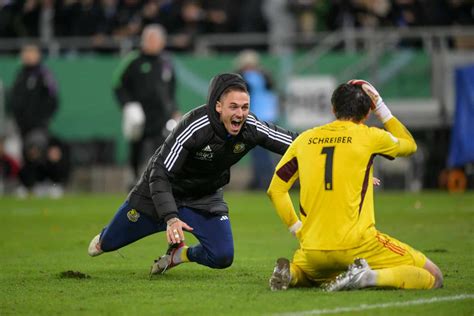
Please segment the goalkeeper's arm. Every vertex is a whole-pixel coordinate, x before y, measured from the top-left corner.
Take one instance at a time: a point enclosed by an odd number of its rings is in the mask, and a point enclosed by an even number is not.
[[[302,225],[296,213],[292,202],[289,194],[289,190],[295,181],[298,176],[296,172],[289,181],[283,181],[276,172],[275,173],[267,191],[267,193],[271,200],[280,218],[287,227],[292,234],[296,236],[296,232],[300,229]],[[290,145],[290,148],[285,154],[277,167],[277,170],[291,155],[292,148]]]
[[[412,154],[418,149],[415,141],[411,134],[403,124],[398,119],[394,117],[377,90],[368,82],[363,80],[355,79],[349,81],[348,83],[362,86],[362,88],[370,98],[372,102],[371,108],[375,116],[383,123],[386,130],[390,132],[393,136],[397,137],[399,142],[399,148],[397,156],[406,156]]]
[[[393,117],[387,121],[384,125],[385,129],[391,133],[394,136],[398,138],[399,145],[398,152],[397,156],[407,156],[412,154],[417,151],[417,146],[415,141],[412,135],[407,129],[396,117]]]

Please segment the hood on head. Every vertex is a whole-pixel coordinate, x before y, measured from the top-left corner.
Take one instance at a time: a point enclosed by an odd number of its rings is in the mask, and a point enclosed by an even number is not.
[[[207,101],[207,111],[211,124],[216,132],[221,138],[225,139],[228,134],[224,126],[220,121],[220,117],[218,112],[215,109],[216,104],[223,92],[228,88],[232,86],[239,86],[248,91],[247,85],[243,78],[239,74],[231,73],[223,73],[217,75],[211,79],[208,92]]]

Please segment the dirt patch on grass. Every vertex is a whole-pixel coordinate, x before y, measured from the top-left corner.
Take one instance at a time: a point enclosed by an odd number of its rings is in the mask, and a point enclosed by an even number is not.
[[[64,271],[59,274],[59,277],[65,279],[67,278],[72,279],[86,279],[90,278],[90,276],[84,273],[77,271],[67,270],[69,271]]]
[[[437,248],[435,249],[429,249],[424,251],[424,252],[429,253],[446,253],[449,251],[446,249]]]

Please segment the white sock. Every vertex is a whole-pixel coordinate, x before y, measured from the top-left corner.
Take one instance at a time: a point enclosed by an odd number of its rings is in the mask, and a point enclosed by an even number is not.
[[[368,270],[361,279],[360,282],[361,287],[371,287],[376,285],[376,281],[377,273],[373,270]]]

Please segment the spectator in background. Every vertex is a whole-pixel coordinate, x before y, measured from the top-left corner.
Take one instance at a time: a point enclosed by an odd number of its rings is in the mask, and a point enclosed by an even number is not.
[[[173,37],[171,45],[178,50],[189,50],[193,49],[195,37],[201,34],[209,33],[230,32],[237,30],[238,26],[236,20],[243,20],[239,14],[242,4],[239,2],[228,0],[218,1],[176,0],[168,7],[169,15],[166,26],[169,32]]]
[[[174,127],[172,122],[179,117],[178,108],[175,99],[175,92],[176,80],[171,58],[163,52],[166,42],[166,34],[164,28],[157,24],[152,24],[145,27],[142,34],[141,43],[141,51],[131,52],[121,63],[117,69],[114,81],[114,92],[123,111],[123,130],[125,138],[130,142],[130,162],[135,178],[139,177],[140,167],[155,149],[159,147],[166,137],[168,132]]]
[[[19,163],[11,156],[5,152],[4,143],[4,138],[0,136],[0,195],[4,193],[9,185],[18,175],[20,167]]]
[[[53,75],[42,62],[41,57],[41,53],[37,45],[29,44],[23,47],[21,51],[21,58],[22,66],[15,79],[10,95],[9,108],[10,108],[20,132],[23,143],[28,135],[36,130],[42,130],[47,134],[50,122],[58,107],[57,83]]]
[[[106,9],[114,9],[117,1],[104,1],[99,5],[93,0],[79,0],[81,1],[76,1],[69,5],[65,11],[64,9],[65,16],[64,16],[70,25],[70,31],[72,36],[81,37],[91,37],[92,41],[92,44],[97,51],[106,51],[104,44],[106,40],[102,32],[109,31],[108,36],[112,33],[112,24],[114,23],[114,19],[108,20],[110,12]],[[115,15],[115,10],[111,12]]]
[[[452,19],[451,23],[458,25],[474,25],[474,2],[471,0],[449,0],[448,3],[449,11],[451,15]]]
[[[244,50],[238,55],[237,60],[238,72],[247,83],[252,105],[252,112],[256,115],[258,119],[272,123],[276,123],[278,119],[278,99],[276,95],[273,91],[273,83],[269,73],[264,70],[260,65],[260,59],[258,53],[252,50]],[[250,189],[261,189],[265,190],[268,186],[272,177],[275,164],[270,153],[262,147],[257,146],[252,152],[252,161],[253,177],[250,184]]]
[[[108,37],[112,35],[114,31],[118,24],[117,16],[116,16],[118,8],[118,0],[101,0],[98,6],[99,16],[96,32],[95,32],[92,40],[95,47],[97,51],[106,53],[114,50],[111,48],[107,48],[105,45]]]
[[[72,13],[71,21],[72,27],[72,35],[77,37],[88,36],[92,36],[97,34],[101,21],[101,11],[99,6],[95,5],[94,0],[82,0],[77,2],[71,7]]]
[[[42,130],[36,130],[29,134],[24,143],[24,161],[19,174],[21,183],[23,186],[18,189],[17,194],[21,197],[25,197],[31,191],[38,196],[48,196],[52,198],[61,198],[70,173],[70,165],[69,154],[67,146],[58,139],[49,135]]]
[[[99,6],[101,14],[101,22],[97,31],[98,34],[105,35],[110,35],[112,34],[117,22],[116,16],[118,8],[118,0],[101,0]]]
[[[238,31],[243,33],[262,32],[267,32],[267,21],[266,21],[262,11],[262,7],[263,1],[259,0],[243,0],[239,1],[240,5],[240,15],[239,22],[240,20]]]
[[[226,33],[238,31],[239,25],[242,21],[242,16],[240,13],[240,9],[242,9],[242,5],[241,1],[225,0],[216,1],[210,0],[203,0],[202,5],[206,12],[206,22],[205,33]]]
[[[20,179],[24,187],[17,192],[22,196],[33,190],[42,195],[47,193],[54,197],[61,197],[69,172],[69,166],[65,147],[59,140],[55,140],[50,136],[49,127],[54,114],[57,110],[58,106],[57,84],[52,74],[41,61],[41,54],[39,49],[36,45],[28,44],[21,50],[21,60],[23,65],[18,74],[11,90],[9,101],[9,105],[20,133],[23,146],[23,163],[20,173]],[[48,179],[51,183],[45,183]]]
[[[414,0],[395,0],[391,12],[392,19],[392,23],[396,26],[401,27],[411,27],[424,25],[423,7],[420,1]]]
[[[416,0],[394,0],[393,7],[390,12],[391,22],[396,26],[400,28],[415,27],[425,25],[423,7],[420,1]],[[404,39],[400,41],[399,46],[409,48],[420,48],[423,44],[421,39],[416,38],[412,39]]]
[[[143,29],[146,25],[153,24],[157,24],[157,23],[161,25],[167,29],[170,27],[170,17],[169,12],[170,14],[171,5],[170,1],[158,0],[149,0],[144,3],[142,10],[141,17],[141,22]]]
[[[18,4],[11,0],[2,0],[0,3],[0,38],[9,37],[7,38],[18,36],[18,23],[16,23],[18,12]]]
[[[57,20],[57,33],[61,36],[96,36],[99,34],[111,35],[115,26],[117,11],[118,0],[102,0],[98,3],[93,0],[64,0],[60,5],[58,9]]]
[[[123,37],[127,37],[131,36],[138,35],[140,31],[141,21],[140,22],[141,6],[141,2],[138,0],[125,0],[121,1],[117,11],[116,16],[117,25],[113,33],[114,36]]]
[[[50,41],[55,36],[55,26],[56,6],[54,0],[25,0],[21,12],[21,30],[19,35],[27,37],[38,37],[43,41]]]
[[[455,25],[463,26],[464,25],[474,25],[474,2],[467,0],[449,0],[448,3],[450,15],[452,19],[451,23]],[[453,41],[454,46],[458,49],[465,50],[474,50],[474,36],[454,36]]]
[[[316,28],[316,16],[314,13],[316,5],[317,0],[288,0],[288,9],[295,15],[299,32],[303,35],[306,36],[314,35]]]
[[[204,33],[205,31],[206,12],[199,1],[193,0],[183,0],[179,1],[174,1],[172,9],[172,17],[168,27],[169,32],[174,35],[172,45],[180,50],[189,50],[193,48],[194,42],[196,35]]]

